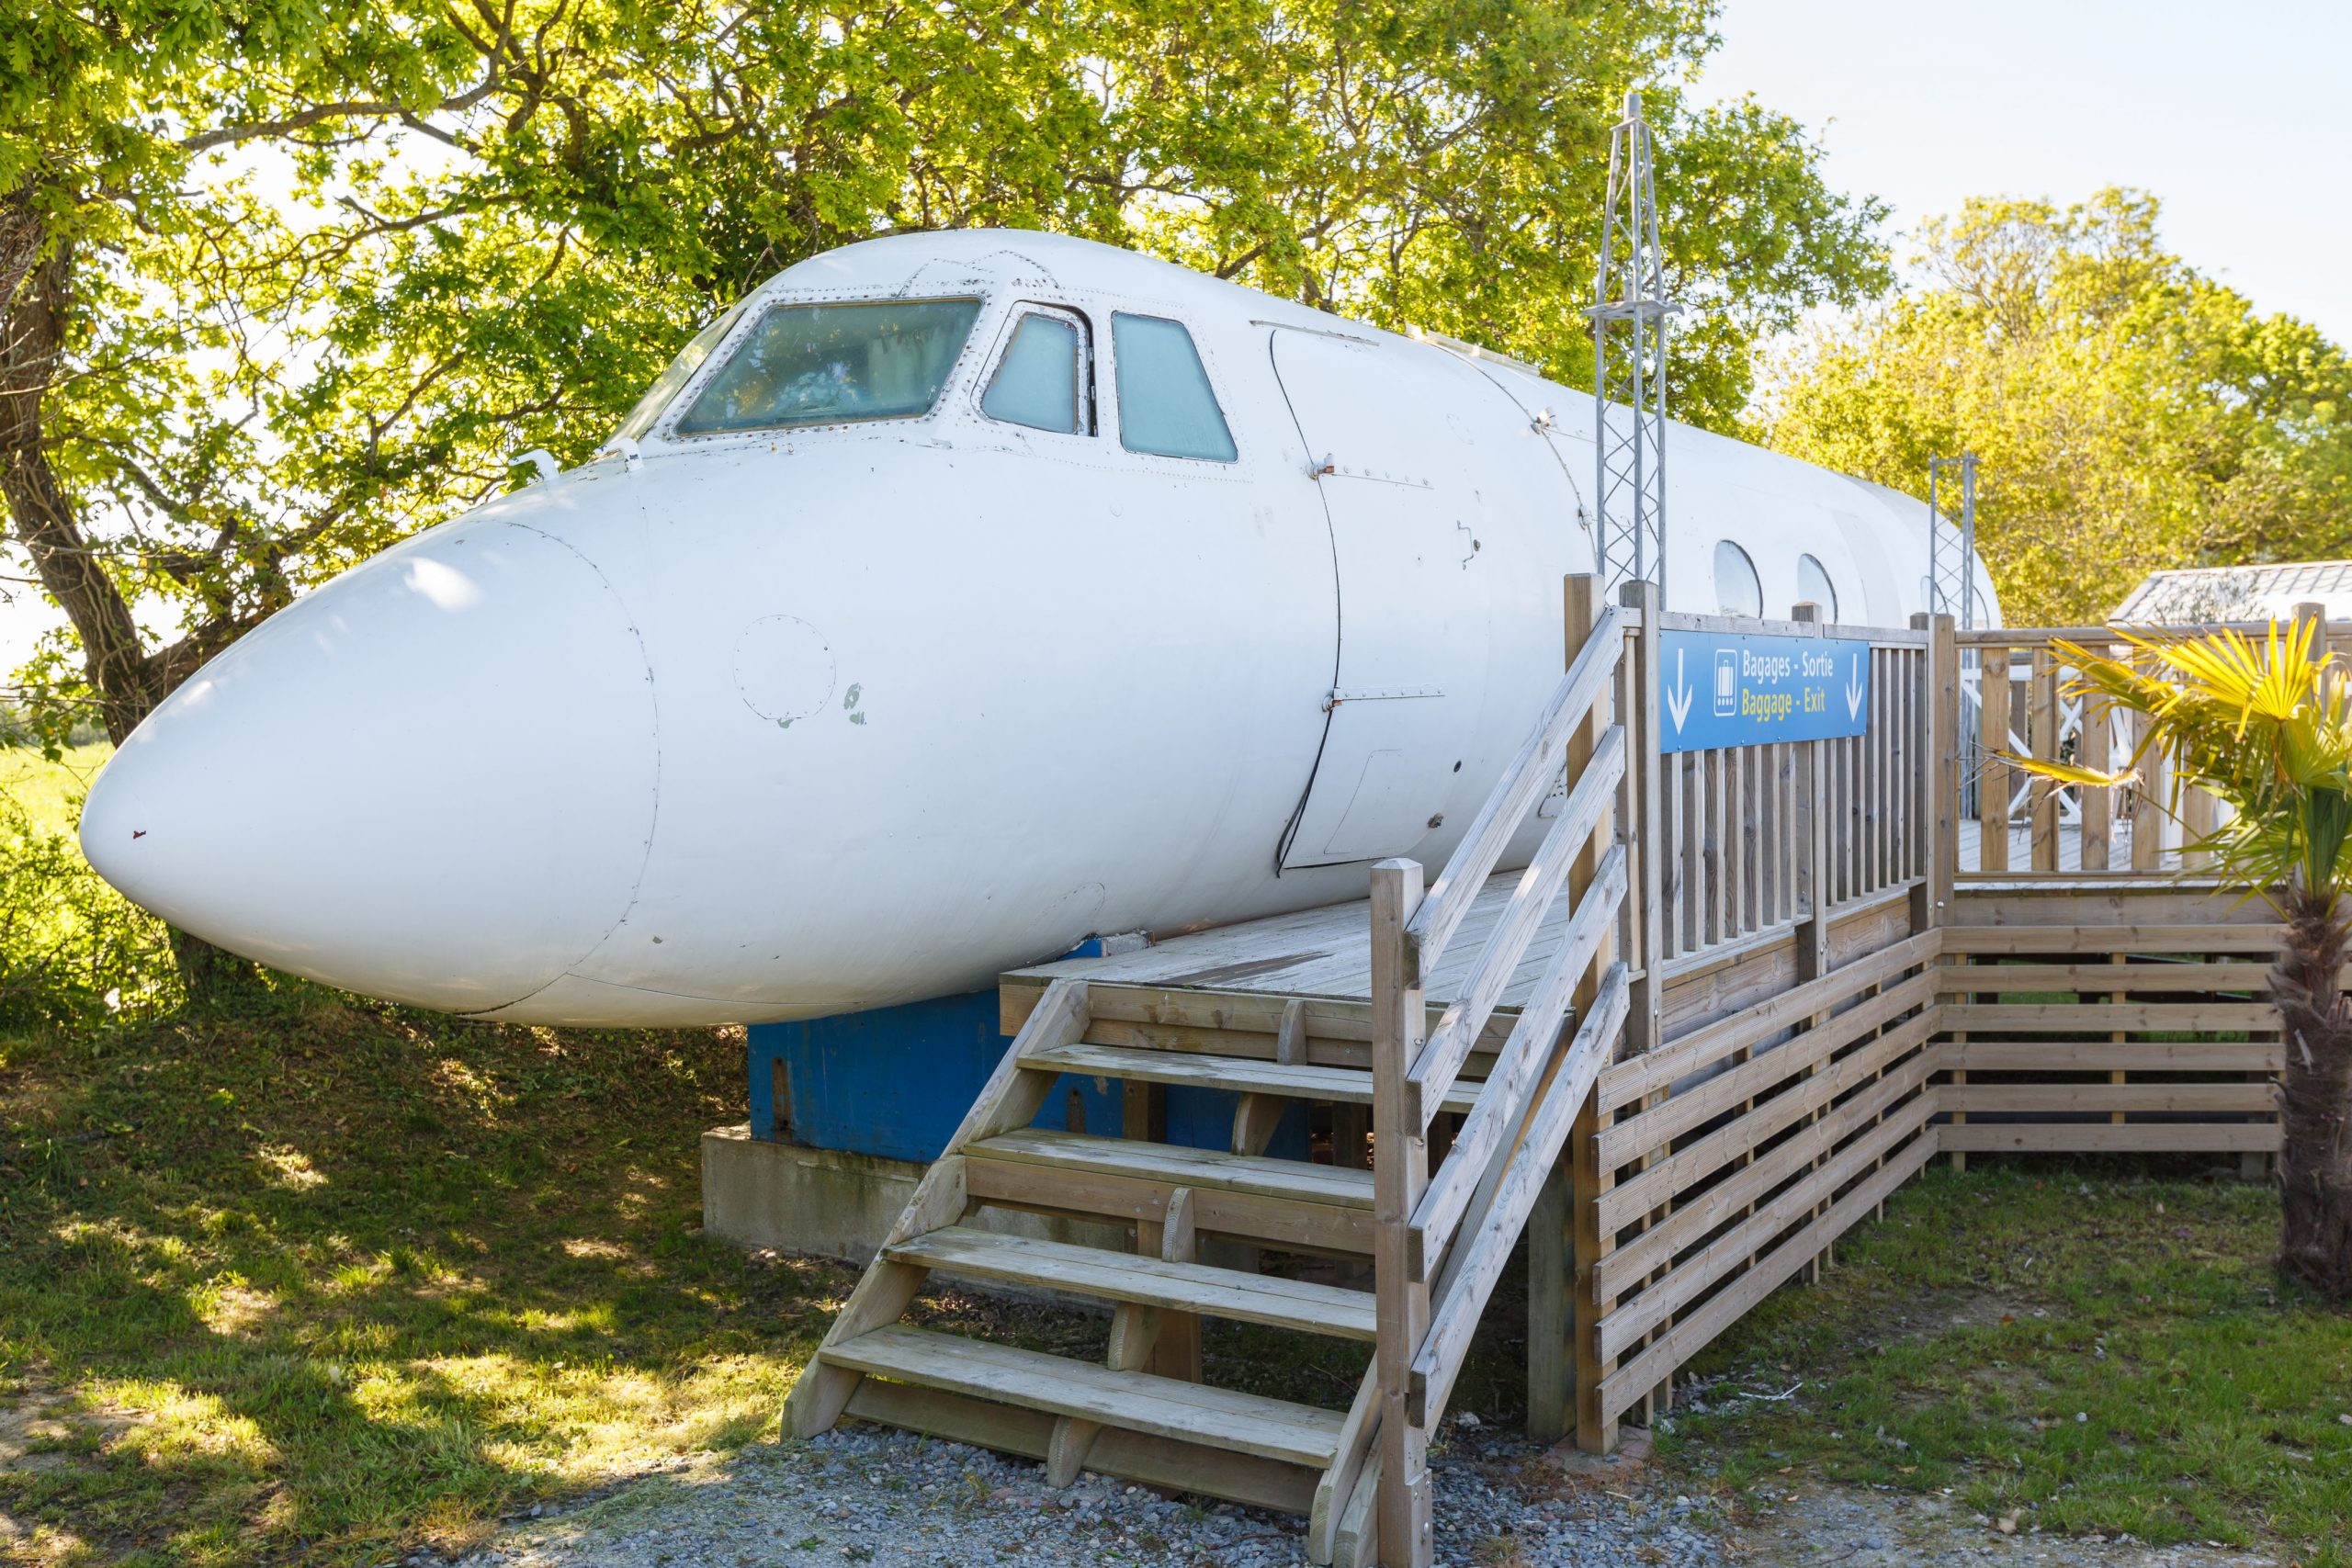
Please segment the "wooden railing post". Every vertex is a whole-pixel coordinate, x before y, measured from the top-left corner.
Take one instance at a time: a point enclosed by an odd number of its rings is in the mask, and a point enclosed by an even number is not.
[[[1414,1109],[1406,1077],[1428,1032],[1422,978],[1405,931],[1423,896],[1423,869],[1417,862],[1393,859],[1378,863],[1371,871],[1371,984],[1373,1012],[1375,1264],[1380,1474],[1375,1506],[1379,1562],[1390,1568],[1423,1568],[1434,1560],[1430,1487],[1426,1467],[1427,1433],[1411,1420],[1411,1369],[1430,1323],[1430,1287],[1413,1280],[1408,1250],[1408,1224],[1428,1179],[1427,1146],[1421,1122]]]
[[[2057,695],[2059,678],[2052,650],[2045,642],[2032,651],[2028,690],[2027,753],[2039,761],[2056,761],[2061,760],[2062,709]],[[2054,873],[2060,868],[2059,834],[2061,788],[2049,781],[2035,781],[2029,796],[2030,847],[2029,865],[2036,873]]]
[[[1529,1225],[1528,1434],[1546,1443],[1567,1436],[1582,1387],[1598,1380],[1598,1363],[1589,1364],[1597,1316],[1587,1295],[1591,1280],[1589,1252],[1579,1244],[1579,1224],[1589,1201],[1574,1179],[1578,1147],[1594,1134],[1590,1102],[1571,1129],[1569,1147],[1547,1180]],[[1623,921],[1602,943],[1574,997],[1574,1017],[1580,1021],[1591,1006],[1598,976],[1607,972],[1622,937],[1627,960],[1654,974],[1663,937],[1656,889],[1661,873],[1657,852],[1666,840],[1655,828],[1659,808],[1655,713],[1656,586],[1629,583],[1622,595],[1627,607],[1644,611],[1623,690],[1629,694],[1626,711],[1614,716],[1625,728],[1629,752],[1619,812],[1598,826],[1569,873],[1568,898],[1572,908],[1581,901],[1596,874],[1607,844],[1613,840],[1626,847],[1632,874]],[[1579,575],[1567,578],[1563,591],[1566,656],[1572,664],[1601,617],[1597,578]],[[1570,776],[1581,771],[1611,722],[1612,705],[1606,694],[1597,702],[1567,750]],[[1633,1019],[1641,1019],[1652,992],[1646,977],[1633,987]]]
[[[1809,907],[1794,931],[1795,981],[1800,985],[1819,978],[1827,970],[1827,935],[1833,895],[1830,840],[1846,815],[1834,809],[1830,783],[1833,749],[1843,743],[1817,740],[1804,743],[1810,757],[1800,811],[1805,824],[1803,875],[1812,893]],[[1792,619],[1808,625],[1818,637],[1822,619],[1822,605],[1803,601],[1792,607]],[[1804,1266],[1807,1281],[1818,1281],[1822,1262],[1817,1258]],[[1810,1017],[1806,1027],[1818,1027],[1827,1021],[1826,1012]],[[1826,1211],[1826,1200],[1814,1208],[1816,1217]],[[1807,1075],[1822,1070],[1819,1063]]]
[[[1643,972],[1632,987],[1627,1028],[1628,1050],[1645,1053],[1662,1043],[1660,977],[1664,957],[1664,857],[1669,849],[1663,821],[1659,649],[1660,591],[1656,583],[1633,582],[1622,589],[1623,603],[1642,615],[1632,649],[1628,711],[1622,716],[1633,743],[1629,755],[1627,798],[1631,804],[1623,836],[1636,847],[1637,858],[1629,897],[1634,939],[1623,957]]]
[[[2113,791],[2087,785],[2078,788],[2078,869],[2085,873],[2110,870]],[[2075,761],[2086,768],[2104,773],[2110,768],[2113,716],[2098,698],[2083,695]],[[2089,650],[2100,656],[2110,656],[2113,649],[2104,644],[2092,644]]]
[[[1926,771],[1928,805],[1918,827],[1923,835],[1921,870],[1928,880],[1914,895],[1912,926],[1915,932],[1941,923],[1953,895],[1958,852],[1957,823],[1960,806],[1960,664],[1954,618],[1949,615],[1912,616],[1912,626],[1929,631],[1921,731],[1926,742],[1917,764]]]
[[[2011,650],[2003,645],[1980,648],[1979,845],[1976,870],[1986,874],[2009,870],[2009,817],[2012,787],[2009,766],[1998,759],[2010,749]]]
[[[1564,618],[1566,663],[1572,663],[1591,636],[1600,617],[1598,578],[1577,573],[1564,581]],[[1615,719],[1612,690],[1605,685],[1573,734],[1566,749],[1566,770],[1570,780],[1581,775],[1591,761],[1602,738]],[[1567,878],[1567,892],[1572,908],[1590,886],[1608,846],[1615,840],[1615,811],[1607,809],[1573,862]],[[1576,1016],[1582,1017],[1598,987],[1597,976],[1617,957],[1615,930],[1605,939],[1590,973],[1578,985],[1574,995]]]
[[[1607,1365],[1600,1351],[1599,1323],[1604,1314],[1598,1266],[1605,1247],[1600,1221],[1600,1203],[1611,1183],[1598,1156],[1602,1119],[1598,1081],[1577,1116],[1569,1136],[1568,1179],[1573,1292],[1577,1320],[1575,1340],[1576,1440],[1580,1451],[1607,1454],[1618,1446],[1619,1422],[1605,1416],[1602,1382]]]
[[[1796,929],[1796,980],[1800,983],[1818,977],[1824,972],[1828,910],[1832,898],[1829,879],[1829,837],[1836,821],[1829,804],[1827,742],[1816,740],[1802,743],[1807,764],[1800,786],[1799,818],[1802,833],[1800,870],[1801,886],[1810,891],[1809,907]],[[1792,619],[1810,626],[1817,637],[1821,615],[1820,604],[1804,601],[1792,606]]]

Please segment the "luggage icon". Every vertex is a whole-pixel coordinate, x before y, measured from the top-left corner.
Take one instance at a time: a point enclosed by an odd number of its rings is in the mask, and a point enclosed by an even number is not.
[[[1719,716],[1736,716],[1738,710],[1737,655],[1735,649],[1720,649],[1715,651],[1713,703],[1713,713]]]

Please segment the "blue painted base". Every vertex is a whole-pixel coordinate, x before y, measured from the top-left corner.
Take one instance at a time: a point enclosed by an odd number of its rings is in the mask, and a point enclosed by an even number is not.
[[[998,1030],[998,994],[988,990],[820,1020],[752,1026],[747,1032],[751,1134],[753,1138],[914,1161],[936,1158],[1011,1043]],[[1123,1124],[1123,1098],[1117,1082],[1065,1075],[1049,1094],[1034,1125],[1117,1135]],[[1220,1150],[1229,1146],[1236,1093],[1171,1085],[1165,1092],[1167,1142]],[[1308,1131],[1303,1107],[1291,1107],[1267,1152],[1275,1157],[1307,1158]]]

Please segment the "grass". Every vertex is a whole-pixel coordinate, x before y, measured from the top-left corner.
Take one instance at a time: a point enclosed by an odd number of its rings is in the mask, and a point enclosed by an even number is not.
[[[2352,1315],[2283,1286],[2269,1266],[2278,1227],[2276,1192],[2231,1180],[2154,1179],[2123,1164],[2077,1168],[2000,1162],[1962,1175],[1934,1168],[1892,1201],[1885,1221],[1852,1233],[1821,1286],[1780,1292],[1691,1369],[1710,1381],[1673,1423],[1667,1451],[1715,1467],[1734,1489],[1793,1470],[1867,1485],[1951,1493],[1990,1520],[2015,1515],[2018,1529],[2286,1549],[2306,1568],[2352,1565]]]
[[[111,751],[110,743],[98,741],[68,749],[60,762],[49,762],[37,749],[0,747],[0,793],[16,800],[40,828],[70,835],[75,830],[81,797]]]
[[[205,1564],[376,1562],[421,1544],[460,1552],[514,1510],[649,1472],[680,1457],[774,1437],[781,1399],[856,1276],[838,1264],[747,1253],[699,1235],[698,1134],[743,1114],[741,1035],[580,1032],[471,1023],[364,1003],[290,982],[256,1014],[119,1025],[92,1035],[0,1034],[0,1555],[45,1563]],[[1212,1381],[1337,1407],[1353,1395],[1366,1348],[1241,1325],[1212,1325],[1204,1350]],[[913,1320],[1100,1360],[1108,1317],[940,1291],[920,1301]],[[1514,1345],[1464,1380],[1502,1398],[1520,1379]]]
[[[30,1562],[220,1565],[375,1562],[421,1544],[462,1551],[504,1514],[772,1434],[776,1405],[854,1275],[827,1263],[749,1256],[698,1235],[697,1134],[743,1113],[740,1036],[570,1032],[458,1022],[288,984],[247,1016],[115,1021],[75,1032],[0,1032],[0,1555]],[[2352,1568],[2341,1529],[2352,1505],[2352,1318],[2281,1290],[2270,1268],[2276,1196],[2235,1182],[2148,1179],[2125,1164],[2075,1170],[1996,1162],[1962,1178],[1937,1168],[1844,1242],[1826,1283],[1773,1296],[1692,1369],[1707,1380],[1664,1446],[1735,1490],[1791,1470],[1907,1491],[1951,1491],[1982,1515],[2061,1531],[2284,1547],[2307,1568]],[[1363,1348],[1212,1324],[1204,1349],[1213,1381],[1331,1406],[1353,1394]],[[1497,1295],[1453,1404],[1495,1426],[1523,1419],[1524,1288],[1514,1270]],[[1090,1358],[1102,1354],[1102,1318],[942,1292],[915,1317]],[[102,747],[53,764],[0,750],[0,788],[62,831]]]
[[[741,1034],[580,1032],[472,1023],[360,1001],[288,981],[243,1016],[109,1017],[97,1025],[0,1031],[0,1561],[163,1566],[374,1562],[421,1545],[461,1551],[508,1513],[774,1434],[780,1400],[856,1276],[831,1263],[752,1255],[699,1235],[698,1134],[744,1113]],[[1344,1406],[1362,1371],[1363,1348],[1220,1324],[1204,1347],[1212,1378],[1272,1393]],[[939,1292],[922,1300],[916,1319],[1101,1359],[1106,1318]],[[85,747],[52,765],[28,750],[0,750],[0,786],[39,826],[66,832],[105,748]]]
[[[750,1256],[698,1235],[697,1134],[741,1114],[741,1041],[724,1035],[583,1033],[457,1022],[289,986],[258,1013],[0,1038],[0,1460],[2,1551],[28,1562],[218,1564],[376,1562],[420,1544],[463,1551],[510,1512],[773,1434],[777,1404],[854,1275],[832,1264]],[[1792,1469],[1854,1483],[1954,1493],[1989,1518],[2017,1513],[2025,1528],[2290,1547],[2308,1568],[2352,1565],[2337,1536],[2352,1495],[2352,1318],[2281,1291],[2269,1269],[2275,1200],[2253,1186],[1994,1165],[1962,1178],[1933,1170],[1844,1243],[1825,1285],[1776,1295],[1694,1368],[1710,1380],[1675,1421],[1666,1449],[1736,1490]],[[1207,1339],[1212,1379],[1331,1406],[1352,1393],[1363,1349],[1225,1325]],[[1099,1357],[1101,1318],[946,1294],[927,1298],[916,1319]],[[1521,1418],[1521,1303],[1516,1280],[1500,1291],[1454,1404],[1497,1425]]]
[[[0,1549],[20,1559],[147,1564],[369,1561],[416,1544],[462,1548],[501,1513],[771,1432],[780,1398],[854,1276],[829,1264],[757,1258],[698,1235],[697,1134],[741,1112],[741,1037],[577,1033],[473,1024],[357,1004],[293,986],[260,1015],[120,1026],[88,1037],[0,1036],[0,1509],[16,1526]]]

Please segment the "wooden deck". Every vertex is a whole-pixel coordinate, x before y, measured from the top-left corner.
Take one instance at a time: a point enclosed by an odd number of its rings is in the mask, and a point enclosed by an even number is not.
[[[1369,898],[1254,919],[1172,937],[1138,951],[1114,956],[1064,960],[1010,972],[1006,982],[1043,985],[1062,977],[1096,984],[1360,1000],[1372,997]],[[1515,870],[1490,876],[1474,901],[1459,933],[1424,985],[1427,1002],[1441,1006],[1456,1000],[1522,874]],[[1569,924],[1569,909],[1564,900],[1547,912],[1503,991],[1498,1010],[1517,1010],[1532,992]]]
[[[1984,829],[1981,822],[1964,818],[1958,824],[1956,838],[1956,873],[1963,877],[1981,874],[1984,864],[1981,845]],[[2120,819],[2110,825],[2107,866],[2092,868],[2094,874],[2124,875],[2132,874],[2132,822]],[[2032,859],[2033,829],[2022,820],[2010,826],[2007,870],[1990,874],[2016,877],[2038,874]],[[2054,831],[2056,864],[2041,870],[2073,874],[2082,871],[2082,829],[2074,821],[2060,822]],[[2177,846],[2160,850],[2157,864],[2145,869],[2165,874],[2179,869],[2180,852]]]
[[[2259,989],[2275,926],[2164,856],[2132,857],[2130,818],[2104,791],[2036,795],[2026,818],[1962,817],[1956,741],[1960,660],[1950,620],[1871,634],[1871,718],[1859,736],[1665,752],[1658,633],[1706,619],[1664,615],[1646,584],[1604,612],[1579,578],[1567,584],[1568,671],[1437,881],[1399,862],[1369,871],[1369,897],[1174,936],[1132,953],[1035,964],[1002,976],[1001,1018],[1013,1043],[791,1393],[787,1427],[804,1438],[851,1414],[1041,1457],[1056,1486],[1086,1468],[1306,1515],[1310,1562],[1424,1568],[1433,1557],[1426,1450],[1497,1280],[1525,1236],[1530,1435],[1607,1451],[1623,1422],[1670,1409],[1677,1371],[1773,1291],[1825,1269],[1837,1241],[1938,1154],[2163,1151],[2238,1155],[2254,1170],[2277,1146],[2272,1083],[2283,1049]],[[963,1339],[899,1322],[932,1268],[1065,1292],[1115,1307],[1102,1366]],[[1374,1348],[1345,1413],[1204,1384],[1201,1317],[1277,1325]],[[2068,731],[2048,631],[2005,629],[1997,646],[2030,651],[2018,706],[2037,755],[2101,761],[2108,727]],[[963,1223],[982,1206],[1082,1216],[1130,1226],[1131,1247],[1091,1249],[1012,1238]],[[1117,1134],[1033,1125],[1069,1074],[1124,1084]],[[1167,1142],[1168,1086],[1230,1090],[1231,1133],[1215,1148]],[[1329,1120],[1329,1161],[1269,1156],[1272,1129],[1292,1106]],[[1531,816],[1552,823],[1526,870],[1492,870]],[[1260,1272],[1265,1257],[1336,1259],[1343,1279]],[[2015,739],[2000,682],[1984,719],[1989,746]],[[1818,630],[1804,618],[1746,626],[1778,636]]]

